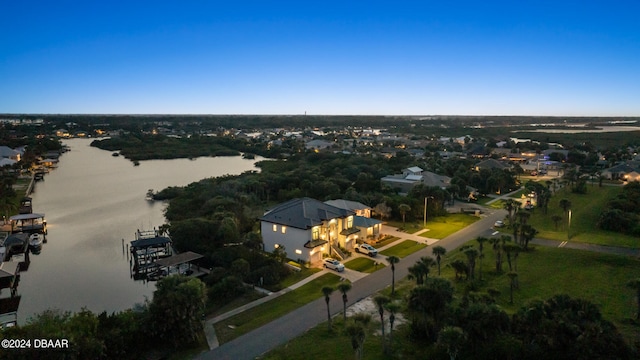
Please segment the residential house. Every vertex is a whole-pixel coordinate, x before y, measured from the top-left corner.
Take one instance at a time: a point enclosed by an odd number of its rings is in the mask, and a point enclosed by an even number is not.
[[[305,143],[305,148],[308,150],[319,150],[326,149],[331,147],[336,144],[333,142],[323,140],[319,139],[315,139],[317,140],[312,140]]]
[[[354,222],[355,212],[350,210],[339,208],[311,198],[297,198],[280,204],[269,210],[260,218],[263,242],[265,251],[271,252],[280,247],[284,247],[288,258],[301,260],[315,264],[321,262],[324,254],[341,258],[345,257],[340,248],[353,251],[359,229],[355,228]]]
[[[343,209],[355,212],[353,224],[356,229],[360,229],[357,235],[356,240],[375,239],[381,236],[382,221],[376,219],[372,219],[371,216],[372,209],[369,207],[359,202],[352,201],[342,199],[330,200],[324,203]]]
[[[14,160],[15,162],[19,162],[25,150],[21,151],[5,146],[0,146],[0,158]]]
[[[493,159],[488,159],[480,162],[475,165],[474,168],[475,171],[479,171],[482,169],[501,169],[499,170],[507,169],[509,166],[506,164],[497,160]]]
[[[623,180],[629,177],[630,174],[634,172],[640,172],[640,170],[626,163],[620,163],[602,171],[602,175],[607,179],[612,180],[619,180],[617,179]]]
[[[401,174],[386,176],[381,179],[382,183],[387,185],[392,188],[399,189],[401,193],[408,193],[415,186],[419,184],[423,184],[428,187],[439,187],[442,189],[446,189],[450,184],[451,178],[441,175],[436,174],[432,172],[426,171],[418,167],[411,167],[403,170],[403,174]]]

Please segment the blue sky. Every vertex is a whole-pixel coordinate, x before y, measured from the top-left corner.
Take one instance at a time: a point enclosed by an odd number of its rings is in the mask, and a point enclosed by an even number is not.
[[[134,1],[3,1],[0,7],[0,113],[163,114],[281,114],[480,115],[634,116],[640,116],[640,1],[372,1]]]

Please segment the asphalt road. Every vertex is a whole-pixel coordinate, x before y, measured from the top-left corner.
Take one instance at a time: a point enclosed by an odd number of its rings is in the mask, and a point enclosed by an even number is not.
[[[297,337],[309,329],[327,320],[327,312],[324,298],[320,298],[292,312],[210,351],[201,354],[195,359],[253,359],[268,351]],[[487,210],[482,219],[467,227],[437,242],[437,244],[451,251],[468,241],[478,236],[489,236],[493,232],[491,228],[496,220],[502,220],[507,212],[503,210]],[[391,284],[392,274],[390,267],[386,267],[355,282],[348,294],[349,299],[348,306],[383,289]],[[431,256],[431,249],[428,247],[404,258],[396,265],[395,275],[396,279],[401,279],[408,275],[408,267],[412,266],[422,256]],[[341,296],[337,292],[332,295],[329,305],[332,315],[339,313],[343,307]]]

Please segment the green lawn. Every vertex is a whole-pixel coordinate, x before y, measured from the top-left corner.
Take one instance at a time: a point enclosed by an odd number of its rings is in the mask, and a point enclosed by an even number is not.
[[[322,270],[323,269],[317,268],[302,268],[301,271],[294,271],[288,276],[280,282],[278,289],[269,289],[272,291],[278,291],[282,289],[286,288]]]
[[[357,257],[343,264],[348,268],[357,271],[367,273],[371,273],[376,271],[386,266],[373,258]]]
[[[420,236],[430,238],[441,239],[454,233],[479,220],[479,218],[473,215],[458,213],[453,214],[449,214],[445,216],[430,218],[426,225],[429,231],[421,233]]]
[[[336,287],[340,281],[340,276],[333,274],[326,274],[294,290],[225,320],[219,322],[214,325],[219,342],[222,344],[253,330],[290,312],[295,309],[315,300],[322,296],[320,289],[325,286],[329,286]]]
[[[380,255],[387,257],[394,255],[400,258],[403,258],[415,252],[427,247],[427,245],[411,240],[406,240],[398,244],[381,252],[380,251]]]
[[[380,248],[385,246],[400,239],[399,237],[391,236],[386,236],[386,237],[381,240],[382,241],[376,242],[373,246],[376,248]]]
[[[517,260],[520,287],[514,294],[514,304],[509,304],[509,279],[505,274],[510,270],[506,261],[503,265],[503,274],[497,275],[495,271],[495,255],[491,247],[485,244],[483,266],[483,288],[496,288],[502,293],[497,303],[509,312],[514,312],[530,299],[547,299],[553,295],[562,293],[588,300],[598,305],[604,317],[613,322],[627,338],[640,336],[640,328],[631,326],[627,320],[632,317],[636,310],[635,293],[626,286],[627,281],[640,275],[640,259],[578,250],[536,246],[533,251],[520,254]],[[465,282],[455,282],[454,272],[447,264],[457,258],[466,260],[466,256],[458,251],[447,254],[442,266],[442,275],[457,284],[457,290],[460,295],[464,290]],[[469,244],[477,245],[477,241],[470,241]]]
[[[528,223],[539,231],[538,237],[562,241],[567,241],[567,216],[559,206],[560,200],[564,198],[569,199],[572,205],[571,230],[571,241],[613,246],[630,247],[636,248],[640,247],[640,243],[637,238],[613,232],[600,230],[597,226],[598,219],[608,201],[620,193],[621,187],[607,186],[601,187],[588,185],[588,194],[574,194],[566,187],[553,195],[549,203],[548,212],[545,216],[539,208],[534,211]],[[563,217],[557,228],[551,218],[554,214]]]
[[[513,313],[532,299],[546,299],[556,294],[564,293],[576,298],[583,298],[597,304],[604,318],[613,322],[623,335],[630,343],[640,337],[640,326],[631,324],[629,319],[634,316],[636,309],[634,291],[624,286],[628,279],[637,277],[640,272],[640,259],[568,249],[536,247],[533,251],[521,254],[517,260],[520,288],[514,292],[514,304],[509,303],[508,263],[503,264],[505,272],[501,275],[495,274],[495,257],[490,247],[486,246],[484,251],[485,257],[483,263],[483,280],[477,290],[482,291],[493,287],[502,293],[496,302],[509,313]],[[315,358],[321,355],[325,358],[349,358],[353,353],[349,345],[349,338],[343,331],[341,317],[337,316],[334,320],[332,331],[328,332],[326,322],[317,326],[299,337],[265,355],[264,359],[288,359],[301,357]],[[424,358],[425,344],[414,343],[407,337],[402,324],[394,332],[394,341],[398,358]],[[387,359],[380,352],[379,318],[374,316],[366,332],[364,359]],[[445,264],[458,258],[467,259],[460,251],[453,251],[444,257],[442,269],[442,276],[452,281],[456,289],[455,299],[461,300],[468,282],[455,280],[453,270]],[[396,283],[396,299],[404,299],[415,283],[404,278]],[[477,242],[471,240],[468,244],[477,246]],[[431,277],[438,273],[433,269]]]

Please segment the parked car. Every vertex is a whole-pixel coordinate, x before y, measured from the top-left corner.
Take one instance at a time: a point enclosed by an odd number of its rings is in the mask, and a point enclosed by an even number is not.
[[[499,228],[504,226],[504,222],[500,220],[499,220],[494,223],[494,227],[495,227]]]
[[[335,259],[331,258],[328,258],[324,259],[324,267],[330,269],[340,272],[343,272],[345,267],[342,263]]]
[[[366,254],[372,257],[376,256],[378,253],[377,249],[370,245],[365,243],[356,246],[355,250],[356,252]]]

